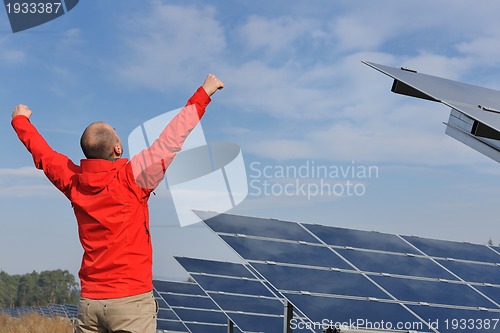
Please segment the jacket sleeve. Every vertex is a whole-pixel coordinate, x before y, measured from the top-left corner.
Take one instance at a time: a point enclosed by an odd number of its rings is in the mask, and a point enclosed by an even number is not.
[[[205,111],[206,106],[210,103],[211,99],[201,86],[193,95],[186,104],[164,129],[158,138],[153,142],[149,148],[143,150],[132,158],[130,162],[135,183],[142,189],[145,195],[149,195],[158,185],[162,180],[168,167],[177,153],[181,150],[186,139],[189,134],[199,122]]]
[[[73,163],[68,157],[53,150],[37,130],[31,123],[27,117],[21,115],[13,118],[11,123],[18,137],[32,155],[36,168],[43,170],[48,179],[62,192],[68,197],[69,193],[71,177],[77,172],[78,166]]]

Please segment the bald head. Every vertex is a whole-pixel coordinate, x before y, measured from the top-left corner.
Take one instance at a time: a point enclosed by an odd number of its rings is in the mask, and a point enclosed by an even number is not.
[[[120,139],[113,128],[109,124],[102,122],[95,122],[88,126],[83,133],[80,141],[81,147],[86,158],[89,159],[99,159],[114,160],[121,157],[122,151],[122,147]]]

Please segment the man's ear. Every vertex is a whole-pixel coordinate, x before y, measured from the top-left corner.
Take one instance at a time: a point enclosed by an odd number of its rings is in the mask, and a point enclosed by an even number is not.
[[[122,155],[122,149],[120,144],[116,144],[114,147],[114,151],[115,155],[120,156]]]

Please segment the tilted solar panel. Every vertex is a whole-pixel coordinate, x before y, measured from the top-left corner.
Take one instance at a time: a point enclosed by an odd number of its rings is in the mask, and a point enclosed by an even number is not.
[[[389,76],[394,79],[391,90],[396,93],[443,103],[451,108],[449,120],[446,124],[446,134],[500,163],[500,91],[425,74],[417,73],[417,71],[403,68],[396,68],[368,62],[363,63]]]
[[[342,323],[357,327],[409,330],[432,332],[462,332],[454,325],[457,319],[467,319],[475,332],[491,332],[491,328],[495,323],[495,329],[500,330],[500,315],[497,252],[488,246],[346,229],[282,221],[260,219],[224,214],[214,216],[208,213],[197,212],[207,226],[215,232],[279,292],[309,319],[309,323],[316,332],[322,332],[320,322]],[[287,227],[294,233],[278,232]],[[481,326],[485,322],[490,322],[489,329]]]
[[[255,332],[270,333],[277,333],[282,332],[285,318],[285,300],[273,288],[250,270],[243,264],[213,261],[200,259],[177,257],[176,259],[188,272],[191,276],[225,313],[242,332],[249,333]],[[295,313],[296,320],[302,321],[303,316]]]
[[[494,250],[487,246],[462,242],[458,242],[430,239],[423,238],[412,236],[403,236],[403,238],[427,255],[432,257],[451,258],[455,259],[473,261],[491,263],[500,263],[500,255],[494,251]]]
[[[155,280],[153,282],[155,290],[171,312],[165,312],[159,313],[158,319],[168,320],[174,316],[185,329],[180,332],[203,333],[227,333],[228,329],[228,320],[226,316],[218,307],[211,298],[207,296],[201,288],[195,283]],[[233,332],[240,333],[237,329]]]
[[[187,328],[181,321],[177,315],[170,307],[161,296],[155,288],[153,292],[155,298],[158,303],[157,326],[157,330],[161,331],[174,332],[190,332]],[[158,284],[157,280],[153,281],[154,285]]]

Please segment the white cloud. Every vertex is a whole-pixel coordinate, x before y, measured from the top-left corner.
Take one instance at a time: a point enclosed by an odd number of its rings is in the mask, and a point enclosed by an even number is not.
[[[227,86],[217,103],[240,112],[258,113],[277,125],[264,128],[258,124],[249,123],[247,128],[232,133],[243,141],[242,146],[249,152],[261,157],[278,159],[327,158],[346,160],[393,161],[408,163],[470,163],[478,153],[446,136],[442,123],[448,120],[449,109],[442,105],[392,94],[390,90],[392,80],[362,64],[361,59],[398,67],[405,66],[428,74],[459,80],[484,65],[474,60],[494,58],[495,47],[480,48],[493,40],[485,35],[480,22],[474,21],[467,25],[456,24],[470,16],[492,15],[484,7],[443,2],[438,5],[430,1],[423,1],[409,11],[406,4],[392,2],[364,2],[362,6],[344,6],[343,11],[326,20],[314,20],[313,12],[319,7],[297,17],[284,13],[277,16],[252,14],[230,25],[218,20],[218,13],[211,7],[170,6],[154,0],[151,10],[128,26],[126,42],[132,53],[120,61],[119,75],[136,84],[162,90],[171,88],[186,75],[199,75],[199,69],[213,61],[218,64],[219,72]],[[452,42],[443,44],[449,36]],[[488,22],[492,28],[497,23]]]
[[[39,170],[34,167],[22,167],[18,168],[1,168],[0,171],[0,177],[32,177],[43,178],[44,176],[43,171]]]
[[[213,63],[217,63],[219,58],[225,47],[225,41],[224,32],[219,23],[214,17],[216,12],[210,7],[197,7],[166,5],[159,1],[153,1],[150,10],[143,16],[137,15],[133,21],[128,20],[122,23],[126,30],[124,40],[127,50],[118,62],[116,69],[120,77],[135,85],[145,86],[151,89],[162,91],[177,87],[186,83],[185,77],[201,77],[200,69],[207,70],[213,67]],[[191,80],[187,81],[192,85]]]
[[[51,196],[59,192],[46,178],[43,171],[39,170],[34,167],[22,167],[20,168],[4,168],[0,169],[0,197],[42,197]]]
[[[239,37],[243,43],[246,49],[254,51],[259,51],[260,58],[266,58],[271,55],[281,52],[290,52],[290,48],[294,49],[297,41],[303,38],[320,38],[324,36],[313,21],[306,19],[298,19],[288,16],[271,18],[254,15],[252,15],[247,20],[239,29]]]
[[[0,187],[0,197],[10,197],[8,198],[15,197],[44,197],[55,194],[54,190],[56,189],[50,185],[15,185],[17,186],[6,187],[4,186]]]

